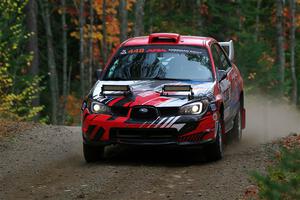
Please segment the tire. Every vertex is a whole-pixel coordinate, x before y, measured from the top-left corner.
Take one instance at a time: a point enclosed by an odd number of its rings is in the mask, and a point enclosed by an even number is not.
[[[231,131],[232,139],[232,141],[236,142],[240,142],[242,138],[242,118],[241,109],[239,109],[239,111],[236,115],[234,119],[234,123],[233,127]]]
[[[104,146],[93,146],[86,144],[83,143],[83,151],[84,157],[86,162],[89,163],[98,161],[102,160],[104,156],[104,152],[105,148]]]
[[[223,158],[224,149],[222,135],[222,127],[219,123],[218,125],[218,129],[216,139],[213,143],[209,144],[206,146],[205,147],[205,152],[207,159],[207,160],[211,161],[215,161],[219,160]]]

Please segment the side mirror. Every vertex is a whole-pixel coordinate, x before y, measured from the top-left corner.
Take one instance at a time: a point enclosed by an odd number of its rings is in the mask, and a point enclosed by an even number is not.
[[[220,81],[224,80],[227,76],[227,72],[224,70],[218,70],[218,81]]]
[[[232,62],[233,62],[234,58],[234,48],[233,41],[231,40],[228,42],[219,42],[219,45],[224,48],[226,52],[228,55],[229,60]]]
[[[101,78],[102,72],[104,70],[101,69],[97,69],[95,72],[95,76],[96,80],[99,80]]]

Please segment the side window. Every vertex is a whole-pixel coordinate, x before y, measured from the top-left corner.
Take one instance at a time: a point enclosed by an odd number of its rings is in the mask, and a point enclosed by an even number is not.
[[[214,62],[216,68],[220,69],[222,67],[222,63],[220,58],[219,53],[214,44],[211,49]]]
[[[227,57],[224,52],[218,45],[214,44],[214,47],[217,49],[219,56],[221,64],[219,67],[218,65],[219,69],[227,71],[231,66],[228,59],[227,58]]]

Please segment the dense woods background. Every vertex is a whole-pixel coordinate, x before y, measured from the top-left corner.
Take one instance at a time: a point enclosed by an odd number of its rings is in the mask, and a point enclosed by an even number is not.
[[[236,62],[243,75],[248,93],[263,91],[267,95],[289,101],[292,105],[297,105],[299,101],[300,74],[300,25],[299,0],[170,0],[166,1],[160,0],[0,0],[0,117],[18,120],[34,120],[46,123],[59,124],[79,124],[79,118],[81,99],[88,92],[95,80],[93,76],[95,69],[103,67],[109,56],[121,42],[129,37],[144,35],[155,32],[175,32],[180,34],[210,36],[220,41],[226,41],[232,38],[235,42]]]

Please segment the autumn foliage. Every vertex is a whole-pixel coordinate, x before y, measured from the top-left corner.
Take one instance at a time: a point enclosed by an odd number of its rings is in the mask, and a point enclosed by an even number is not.
[[[38,86],[42,78],[38,77],[29,77],[24,74],[30,64],[32,57],[30,53],[22,54],[19,49],[24,48],[24,42],[31,36],[23,28],[22,24],[24,16],[23,11],[26,1],[15,1],[5,0],[0,2],[0,28],[1,26],[0,35],[0,118],[3,118],[17,120],[32,120],[43,108],[43,106],[33,106],[32,101],[43,88]],[[13,14],[17,16],[15,20],[9,20]]]
[[[92,5],[95,12],[95,16],[97,23],[92,25],[89,23],[90,17],[88,12],[90,4],[85,4],[85,9],[84,15],[86,18],[86,22],[84,26],[84,38],[86,43],[90,37],[90,26],[92,26],[93,33],[92,34],[94,54],[95,60],[99,61],[100,66],[104,64],[102,59],[100,50],[103,48],[105,54],[109,54],[113,52],[120,43],[120,21],[118,17],[118,7],[120,2],[118,0],[114,1],[106,1],[106,8],[105,13],[103,13],[103,5],[103,0],[94,0]],[[78,13],[75,8],[72,9],[68,9],[70,16],[72,17],[71,20],[74,25],[79,25],[78,17]],[[126,9],[129,11],[132,11],[135,0],[127,0],[127,5]],[[80,37],[78,29],[70,33],[70,36],[75,38],[79,40]],[[106,31],[106,38],[104,38],[103,28],[105,25]],[[103,14],[105,15],[105,21],[103,21]],[[128,23],[128,26],[132,26],[132,23]],[[105,39],[105,47],[104,44],[103,39]],[[128,31],[131,31],[130,27]]]

